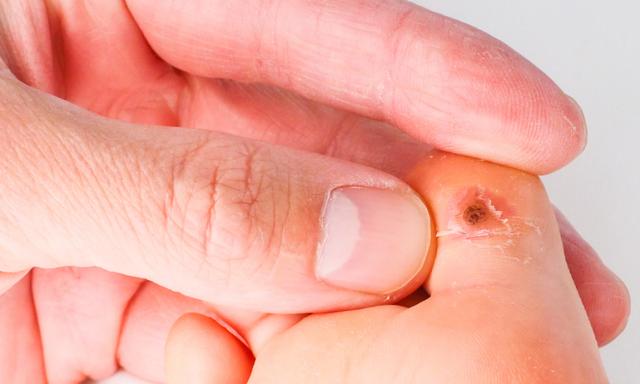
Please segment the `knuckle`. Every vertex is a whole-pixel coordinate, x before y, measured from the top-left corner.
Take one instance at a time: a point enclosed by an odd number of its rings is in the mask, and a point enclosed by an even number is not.
[[[210,189],[215,192],[210,204],[213,208],[209,217],[214,220],[208,232],[212,244],[221,244],[222,248],[226,248],[222,253],[234,258],[242,258],[246,255],[257,252],[261,253],[268,252],[277,233],[282,230],[281,225],[276,218],[276,212],[278,208],[278,183],[273,160],[268,150],[246,146],[241,151],[237,161],[233,161],[231,165],[218,169],[217,180],[211,184]],[[235,233],[235,238],[230,241],[225,241],[228,232]],[[215,205],[219,207],[219,220],[215,220]],[[214,196],[218,196],[218,202]]]
[[[269,148],[255,144],[237,143],[224,144],[207,142],[190,149],[175,162],[170,173],[166,195],[162,210],[166,225],[177,227],[172,232],[180,234],[181,241],[186,241],[200,266],[213,265],[229,268],[238,263],[247,269],[256,269],[274,265],[269,261],[277,258],[288,209],[288,184],[279,181],[277,165]]]

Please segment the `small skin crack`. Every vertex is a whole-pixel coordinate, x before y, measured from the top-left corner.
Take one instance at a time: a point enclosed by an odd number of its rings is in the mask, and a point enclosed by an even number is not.
[[[212,240],[218,195],[217,197],[218,182],[218,169],[214,167],[209,183],[209,203],[206,218],[206,223],[204,229],[204,233],[202,237],[203,241],[202,248],[203,248],[204,256],[203,260],[206,260],[209,256],[211,251],[210,248],[210,244]]]

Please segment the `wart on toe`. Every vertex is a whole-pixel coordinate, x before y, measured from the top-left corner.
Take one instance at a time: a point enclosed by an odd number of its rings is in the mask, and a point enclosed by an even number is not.
[[[504,199],[489,192],[481,186],[467,188],[455,194],[447,211],[451,215],[443,221],[448,225],[437,232],[436,237],[454,236],[471,240],[499,236],[515,236],[514,228],[511,224],[513,210]]]

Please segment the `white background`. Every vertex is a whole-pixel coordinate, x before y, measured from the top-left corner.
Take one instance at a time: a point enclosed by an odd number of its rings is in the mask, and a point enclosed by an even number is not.
[[[637,248],[640,232],[640,7],[635,0],[489,0],[417,0],[421,5],[478,27],[503,40],[540,67],[583,106],[589,125],[590,140],[586,151],[579,159],[565,169],[545,178],[551,197],[584,236],[604,258],[607,264],[623,278],[630,288],[632,298],[640,297],[640,253]],[[611,383],[631,384],[640,382],[640,312],[633,306],[629,326],[623,335],[603,350],[603,356]],[[109,384],[134,382],[122,378],[113,380]]]

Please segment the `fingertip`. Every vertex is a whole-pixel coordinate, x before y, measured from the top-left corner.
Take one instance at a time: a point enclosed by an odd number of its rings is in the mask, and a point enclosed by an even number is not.
[[[558,106],[542,113],[549,115],[549,125],[543,129],[543,133],[537,142],[544,143],[537,148],[540,158],[539,164],[538,168],[533,170],[535,173],[543,175],[548,174],[565,166],[579,156],[584,150],[587,144],[587,123],[584,113],[582,109],[574,98],[559,91],[556,103]],[[525,164],[523,169],[527,169]]]
[[[577,141],[578,155],[584,150],[587,144],[588,140],[588,129],[587,120],[584,112],[582,108],[579,104],[576,99],[566,94],[565,94],[571,105],[569,108],[568,119],[572,127],[575,127],[575,132],[577,137],[576,141]]]
[[[518,89],[513,89],[513,98],[518,100],[509,108],[515,110],[507,114],[497,137],[491,139],[497,143],[508,139],[509,144],[492,154],[488,159],[539,175],[549,174],[567,165],[576,158],[584,151],[587,141],[587,125],[585,116],[581,108],[575,100],[560,90],[557,85],[540,72],[542,77],[540,95],[531,95],[531,90],[535,85],[523,85]],[[483,152],[487,152],[486,141],[478,144]],[[482,153],[478,153],[479,158],[488,158]],[[495,106],[496,111],[500,110],[500,106]]]
[[[251,372],[253,361],[253,357],[243,344],[223,327],[211,318],[198,314],[191,313],[184,315],[176,321],[172,327],[167,340],[165,350],[165,373],[167,383],[172,384],[222,383],[227,384],[246,383]]]
[[[583,150],[586,140],[585,118],[577,103],[565,94],[556,83],[531,62],[499,40],[477,29],[445,17],[441,28],[433,27],[426,30],[423,24],[416,24],[401,64],[412,63],[411,69],[400,73],[397,86],[404,91],[393,95],[392,122],[413,135],[432,144],[441,150],[484,159],[537,174],[545,174],[561,168],[575,158]],[[440,45],[425,44],[435,38],[440,41]],[[419,66],[415,63],[425,62],[425,56],[431,65]],[[422,82],[429,87],[416,86]],[[425,88],[438,90],[426,92]]]
[[[512,147],[514,151],[510,155],[515,162],[506,161],[502,163],[540,175],[547,174],[557,170],[571,162],[584,150],[587,141],[586,118],[577,101],[565,93],[558,85],[536,66],[523,59],[519,61],[513,60],[517,67],[513,68],[511,78],[504,87],[503,91],[497,93],[502,95],[503,108],[498,104],[492,104],[496,111],[502,110],[504,114],[504,129],[512,131],[504,133],[511,134]]]

